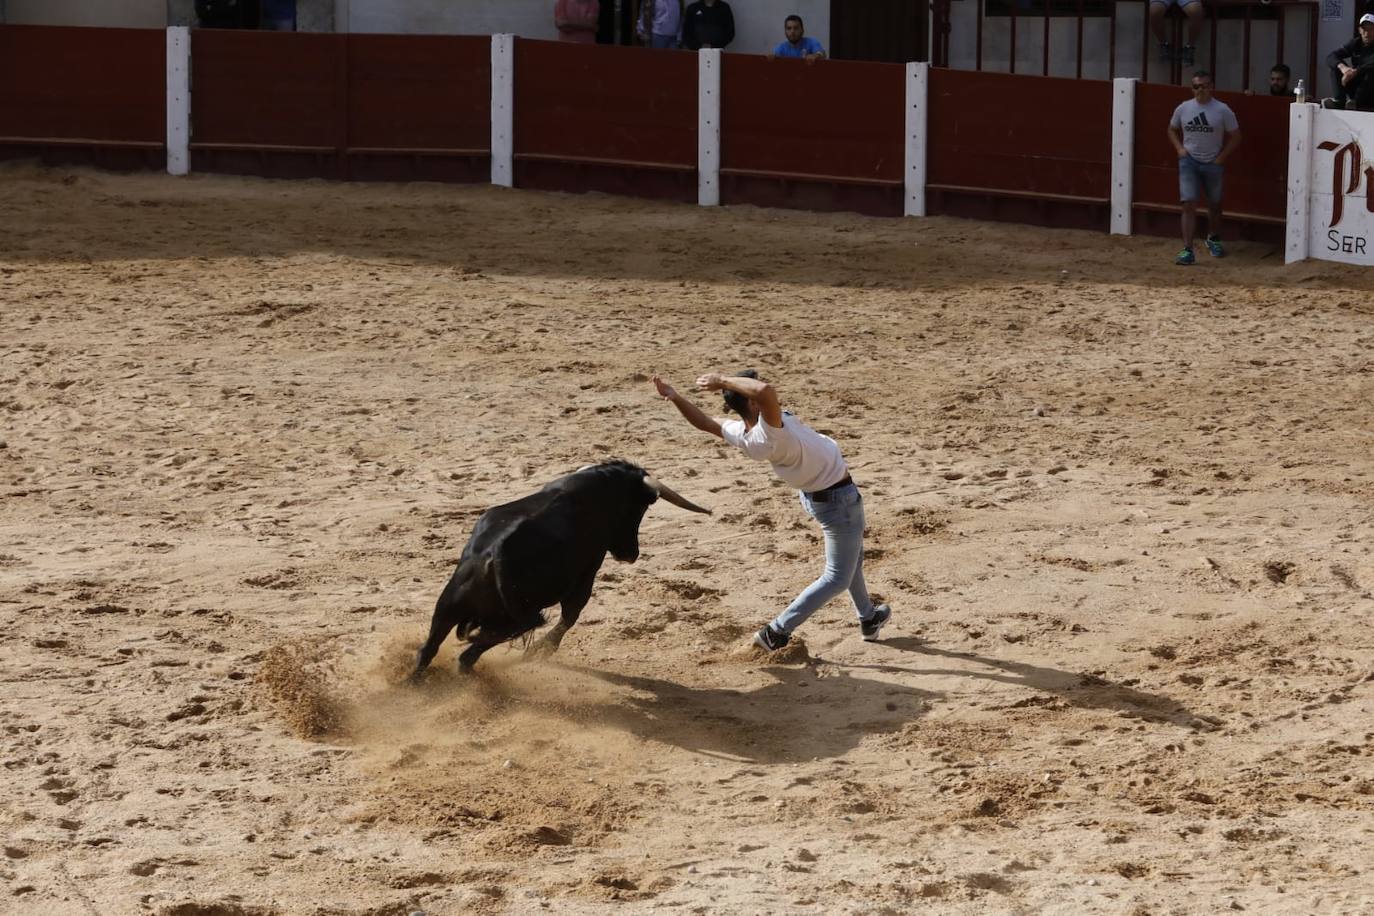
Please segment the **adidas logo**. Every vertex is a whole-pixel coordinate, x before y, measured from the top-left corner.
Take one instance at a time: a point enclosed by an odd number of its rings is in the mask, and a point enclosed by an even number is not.
[[[1201,132],[1210,133],[1215,130],[1208,122],[1205,112],[1201,112],[1184,126],[1185,131],[1190,132]]]

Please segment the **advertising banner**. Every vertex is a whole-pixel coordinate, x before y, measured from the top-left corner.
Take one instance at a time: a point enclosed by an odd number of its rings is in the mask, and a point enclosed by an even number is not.
[[[1314,109],[1309,180],[1310,205],[1308,250],[1310,257],[1363,265],[1374,265],[1374,160],[1374,114],[1361,112]]]

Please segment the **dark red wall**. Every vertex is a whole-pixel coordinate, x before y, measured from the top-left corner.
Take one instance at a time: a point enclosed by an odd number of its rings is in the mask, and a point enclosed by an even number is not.
[[[928,173],[928,212],[1108,229],[1111,166],[1112,86],[1111,82],[965,71],[934,68],[930,71]],[[985,193],[969,192],[967,188],[984,189]]]
[[[354,35],[348,36],[348,90],[349,147],[490,150],[490,38],[486,36]]]
[[[722,202],[828,210],[844,209],[883,215],[901,216],[904,196],[905,66],[897,64],[829,61],[808,62],[729,53],[722,55],[721,176]]]
[[[697,198],[697,54],[686,52],[517,39],[515,46],[515,185],[560,190],[598,190],[695,202]]]
[[[236,144],[341,148],[347,144],[347,74],[345,64],[345,35],[273,32],[220,29],[199,29],[192,31],[193,91],[193,144]]]
[[[337,178],[484,180],[489,178],[490,39],[470,36],[391,36],[193,30],[193,170],[240,172],[285,177],[324,176]]]
[[[1260,238],[1281,237],[1272,229],[1276,223],[1281,231],[1286,212],[1289,103],[1286,99],[1218,92],[1217,96],[1235,111],[1243,139],[1234,156],[1226,162],[1223,192],[1223,209],[1238,231],[1230,234]],[[1135,231],[1168,235],[1177,234],[1179,197],[1177,155],[1166,133],[1175,107],[1192,95],[1186,88],[1137,83],[1135,114],[1134,213]]]
[[[69,28],[7,25],[0,26],[0,156],[39,155],[51,161],[81,161],[117,166],[165,168],[165,32],[161,30]],[[114,141],[103,144],[77,144],[75,140]],[[141,144],[120,149],[119,144]]]

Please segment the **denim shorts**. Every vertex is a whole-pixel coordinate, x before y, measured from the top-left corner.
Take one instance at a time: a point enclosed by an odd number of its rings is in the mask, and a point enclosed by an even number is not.
[[[1214,203],[1220,202],[1222,196],[1223,180],[1223,165],[1200,162],[1189,156],[1179,158],[1179,183],[1180,201],[1199,201],[1203,199],[1200,192],[1205,189],[1206,199]]]

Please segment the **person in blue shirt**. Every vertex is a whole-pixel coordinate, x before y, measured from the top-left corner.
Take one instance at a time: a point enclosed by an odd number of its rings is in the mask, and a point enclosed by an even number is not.
[[[769,58],[776,57],[804,59],[810,62],[825,58],[826,53],[819,41],[804,35],[804,25],[800,16],[793,14],[785,18],[785,31],[786,39],[768,54]]]

